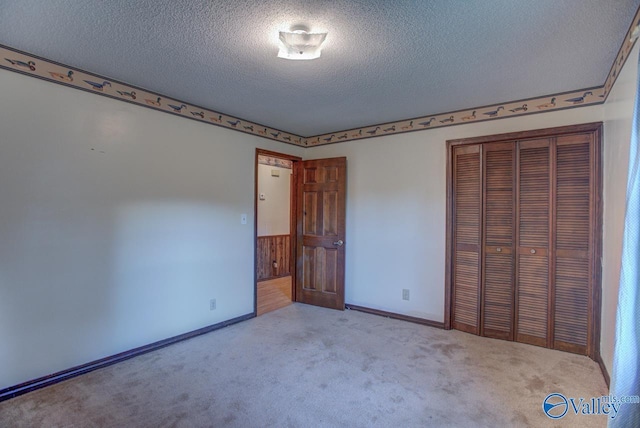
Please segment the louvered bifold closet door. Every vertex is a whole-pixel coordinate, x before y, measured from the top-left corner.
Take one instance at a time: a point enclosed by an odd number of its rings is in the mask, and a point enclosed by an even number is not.
[[[473,146],[455,147],[453,153],[453,207],[454,211],[453,232],[454,257],[453,284],[452,326],[456,329],[472,333],[479,334],[479,299],[481,262],[480,258],[482,197],[480,155],[480,145]]]
[[[586,354],[589,341],[588,333],[591,310],[590,293],[591,263],[591,250],[590,246],[592,229],[592,190],[591,174],[593,139],[592,133],[558,137],[556,152],[556,205],[555,236],[554,337],[553,348],[578,353]]]
[[[518,171],[517,190],[517,217],[516,294],[516,341],[542,346],[548,346],[549,279],[550,209],[550,199],[551,189],[550,182],[551,162],[550,139],[524,141],[519,143],[517,158]]]
[[[513,340],[514,258],[514,181],[515,157],[514,142],[485,144],[483,148],[484,184],[484,223],[483,246],[484,246],[482,316],[482,335],[490,337]]]

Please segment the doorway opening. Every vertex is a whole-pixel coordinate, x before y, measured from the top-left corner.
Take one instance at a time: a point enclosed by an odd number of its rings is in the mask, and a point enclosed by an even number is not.
[[[344,311],[345,289],[346,187],[347,162],[346,157],[308,160],[304,161],[298,157],[257,149],[255,163],[255,279],[254,312],[256,316],[282,308],[295,301]]]
[[[301,158],[293,156],[257,149],[256,154],[255,175],[256,179],[255,194],[256,250],[255,275],[256,281],[255,312],[257,316],[285,307],[295,301],[296,249],[296,186],[295,173]]]

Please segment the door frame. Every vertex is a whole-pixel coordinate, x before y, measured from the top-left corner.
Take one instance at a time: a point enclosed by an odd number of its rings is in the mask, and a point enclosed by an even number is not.
[[[258,178],[259,156],[262,155],[292,161],[292,172],[290,186],[290,254],[291,289],[292,302],[296,302],[296,277],[297,235],[297,178],[299,169],[302,161],[301,157],[286,154],[267,150],[266,149],[256,148],[254,170],[254,229],[253,233],[254,237],[254,261],[253,265],[254,289],[254,303],[253,316],[257,316],[258,299],[257,290],[258,279],[257,276],[258,252],[258,238],[257,234],[258,220]]]
[[[454,213],[453,194],[453,148],[457,146],[495,142],[503,142],[545,137],[558,136],[583,132],[593,132],[596,138],[593,155],[595,160],[591,173],[595,181],[594,186],[594,199],[592,203],[595,229],[592,234],[592,241],[593,255],[590,262],[593,288],[590,297],[591,302],[590,327],[592,332],[591,341],[587,345],[587,355],[597,361],[600,357],[601,304],[602,286],[601,281],[602,233],[603,209],[602,158],[601,153],[604,142],[602,136],[602,121],[582,124],[492,135],[459,139],[447,140],[446,183],[446,232],[445,277],[444,328],[448,330],[452,328],[452,301],[453,287],[452,276],[454,247],[453,242],[453,217]],[[481,169],[483,167],[481,158]]]

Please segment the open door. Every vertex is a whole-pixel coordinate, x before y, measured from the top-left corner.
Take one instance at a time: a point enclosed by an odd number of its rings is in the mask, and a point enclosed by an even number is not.
[[[346,157],[303,161],[297,175],[297,214],[296,301],[329,308],[344,310],[345,231],[346,201]]]

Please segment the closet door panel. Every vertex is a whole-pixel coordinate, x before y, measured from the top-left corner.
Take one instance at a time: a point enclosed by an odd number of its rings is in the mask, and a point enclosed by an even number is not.
[[[556,185],[555,264],[555,274],[554,301],[555,305],[554,324],[554,348],[586,354],[588,341],[589,317],[591,305],[589,299],[590,292],[591,226],[592,217],[591,202],[591,160],[592,138],[588,133],[558,137],[556,153]]]
[[[453,152],[454,220],[454,254],[452,323],[454,328],[460,330],[477,334],[479,329],[480,265],[481,220],[482,202],[480,145],[472,146],[456,147]]]
[[[514,142],[485,144],[483,148],[484,164],[484,246],[482,318],[483,336],[513,340],[513,330],[514,250],[514,159],[515,155]]]
[[[484,269],[486,273],[485,282],[483,324],[483,335],[489,337],[512,340],[513,310],[513,268],[512,255],[509,251],[499,254],[491,253],[487,254],[485,258]]]
[[[589,297],[589,260],[573,257],[557,257],[555,277],[556,284],[555,289],[555,305],[554,348],[579,353],[585,354],[588,341],[588,319]]]
[[[459,330],[490,337],[516,341],[596,357],[600,343],[602,212],[601,125],[596,123],[448,141],[451,152],[448,216],[448,270],[447,324]]]
[[[546,346],[547,339],[548,307],[548,284],[549,264],[546,255],[542,256],[538,254],[534,255],[525,253],[519,255],[518,272],[518,278],[517,335],[516,341],[542,346]]]
[[[549,270],[550,202],[550,174],[551,170],[550,151],[550,139],[520,142],[518,153],[518,220],[517,281],[516,314],[516,341],[547,347],[548,333]]]

